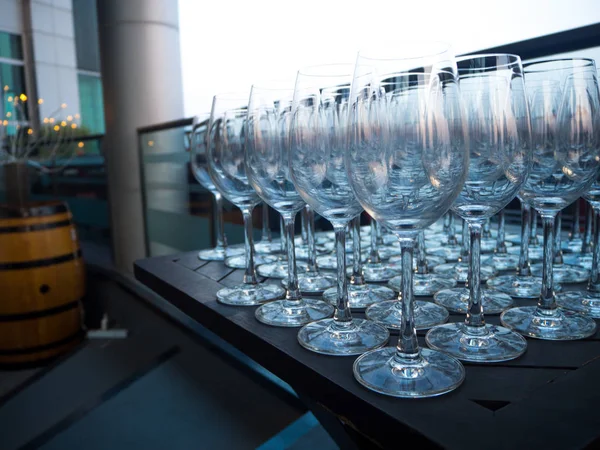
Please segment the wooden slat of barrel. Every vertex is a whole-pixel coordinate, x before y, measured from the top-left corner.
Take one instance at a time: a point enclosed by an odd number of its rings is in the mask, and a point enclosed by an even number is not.
[[[0,365],[29,363],[54,357],[77,344],[81,337],[81,308],[79,303],[85,292],[84,266],[74,226],[71,221],[71,214],[64,204],[56,202],[17,210],[9,208],[0,208],[0,288],[2,292],[0,299]]]

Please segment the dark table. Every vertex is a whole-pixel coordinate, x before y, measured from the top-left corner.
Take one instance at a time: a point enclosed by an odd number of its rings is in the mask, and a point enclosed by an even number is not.
[[[456,391],[440,397],[427,399],[398,399],[371,392],[355,381],[352,372],[353,357],[338,357],[318,355],[301,348],[296,339],[297,329],[276,328],[259,323],[254,316],[255,307],[234,307],[217,304],[216,293],[222,286],[231,286],[241,282],[243,271],[229,269],[223,263],[198,261],[196,251],[174,256],[150,258],[135,263],[135,277],[194,320],[212,331],[289,384],[298,394],[342,448],[363,447],[398,448],[405,444],[462,449],[478,448],[493,449],[563,449],[600,448],[600,332],[585,341],[553,342],[528,339],[528,349],[525,355],[514,361],[486,365],[466,363],[466,380]],[[485,319],[490,323],[499,323],[499,316],[490,316]],[[450,321],[464,320],[462,315],[450,315]],[[392,334],[389,345],[396,345],[397,335]],[[516,301],[516,305],[535,304],[530,301]],[[424,345],[424,332],[419,332],[420,345]],[[269,284],[279,280],[262,280]]]

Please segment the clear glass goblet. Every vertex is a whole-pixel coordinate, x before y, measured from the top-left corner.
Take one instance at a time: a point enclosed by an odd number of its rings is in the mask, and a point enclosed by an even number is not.
[[[245,164],[248,181],[262,199],[282,215],[285,229],[288,271],[287,278],[288,282],[285,299],[269,302],[256,309],[255,316],[259,321],[273,326],[298,327],[314,321],[326,318],[333,314],[333,307],[322,300],[303,298],[299,290],[295,251],[294,229],[295,225],[295,216],[306,205],[290,180],[289,161],[289,133],[293,93],[293,89],[278,82],[270,82],[265,84],[256,84],[252,86],[248,107],[246,126]]]
[[[598,130],[597,120],[599,97],[594,60],[583,59],[560,59],[527,64],[525,68],[525,77],[530,94],[534,152],[534,164],[522,191],[523,199],[534,207],[542,216],[544,232],[544,250],[542,290],[536,306],[511,308],[501,315],[501,320],[504,325],[529,337],[550,340],[568,340],[584,338],[595,333],[597,325],[593,319],[558,307],[553,288],[553,256],[555,218],[558,212],[587,192],[597,176],[600,158],[597,142]],[[541,84],[529,83],[539,80]]]
[[[360,214],[362,210],[350,187],[344,160],[348,115],[348,103],[352,66],[345,64],[330,65],[309,67],[298,72],[294,94],[293,113],[290,137],[291,144],[290,157],[290,168],[291,178],[299,194],[312,209],[331,222],[335,230],[337,261],[337,297],[333,319],[323,319],[304,326],[298,333],[298,341],[303,347],[314,352],[330,355],[358,355],[370,349],[384,346],[390,336],[387,329],[371,321],[352,317],[348,301],[345,250],[346,227],[349,221]]]
[[[458,94],[451,96],[448,91],[457,89],[452,57],[444,44],[416,45],[402,49],[403,56],[411,55],[415,58],[391,58],[385,54],[378,57],[365,53],[359,53],[353,85],[350,140],[346,157],[353,190],[367,212],[397,235],[402,251],[401,322],[397,348],[389,347],[367,352],[354,362],[354,374],[359,383],[376,392],[397,397],[430,397],[450,392],[461,384],[464,378],[464,369],[458,360],[444,353],[419,348],[416,333],[415,303],[413,293],[413,252],[418,233],[434,223],[448,210],[463,184],[466,173],[468,153],[463,146],[465,140],[459,138],[462,127]],[[426,50],[429,56],[420,57]]]
[[[429,347],[452,355],[461,360],[479,362],[492,362],[510,360],[518,357],[526,351],[527,343],[522,336],[505,328],[485,323],[480,282],[480,245],[483,223],[497,213],[514,199],[527,176],[531,164],[530,125],[520,57],[513,55],[497,54],[493,55],[474,55],[457,58],[462,101],[465,107],[470,150],[470,159],[468,177],[460,194],[452,207],[455,213],[468,222],[470,234],[469,300],[466,318],[463,323],[449,323],[432,328],[426,335],[426,341]],[[503,302],[506,295],[487,290],[487,298]],[[457,294],[456,303],[464,305],[464,300]]]
[[[210,113],[206,113],[194,117],[191,134],[190,162],[192,173],[199,184],[209,191],[213,195],[214,201],[214,225],[216,232],[216,247],[209,249],[201,250],[198,255],[198,259],[209,261],[222,261],[226,258],[227,243],[223,223],[223,213],[222,196],[211,179],[208,172],[207,145],[207,134],[210,117]]]
[[[303,212],[306,224],[307,250],[308,250],[306,264],[306,269],[299,272],[298,281],[300,292],[305,295],[312,295],[321,294],[336,284],[336,278],[320,272],[317,262],[317,254],[315,238],[315,233],[314,212],[309,205],[305,205]],[[286,279],[282,279],[282,285],[287,289],[288,283]]]
[[[234,94],[219,94],[214,97],[209,125],[208,151],[207,152],[209,173],[215,185],[224,196],[242,211],[244,222],[245,246],[246,253],[245,258],[246,264],[243,283],[237,286],[223,288],[217,292],[217,300],[221,303],[238,306],[249,306],[256,305],[283,297],[285,291],[279,286],[268,284],[258,284],[254,264],[254,254],[252,230],[252,210],[259,203],[260,199],[248,180],[244,163],[245,155],[245,126],[247,111],[246,105],[248,100],[247,94]]]

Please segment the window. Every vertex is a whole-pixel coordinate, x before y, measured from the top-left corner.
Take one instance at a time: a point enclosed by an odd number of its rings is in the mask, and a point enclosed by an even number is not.
[[[18,112],[14,104],[15,99],[26,93],[25,87],[21,38],[20,36],[0,31],[0,123],[6,120],[12,123],[17,119],[27,121],[27,108],[19,108]],[[15,131],[13,124],[7,128],[8,133],[11,134]]]
[[[104,115],[101,78],[99,76],[80,73],[78,75],[81,119],[81,126],[85,128],[92,134],[99,134],[104,133]]]
[[[98,30],[96,4],[96,0],[73,0],[73,13],[76,49],[77,65],[78,69],[93,72],[100,72]]]

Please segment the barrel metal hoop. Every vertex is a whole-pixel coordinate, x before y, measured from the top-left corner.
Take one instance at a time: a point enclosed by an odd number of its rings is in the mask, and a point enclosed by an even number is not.
[[[81,338],[84,334],[84,330],[78,330],[77,332],[62,339],[46,344],[37,346],[15,349],[0,349],[0,356],[16,355],[20,355],[31,354],[53,349],[69,343],[76,340]]]
[[[41,259],[29,261],[15,262],[0,263],[0,271],[17,270],[45,267],[54,265],[70,261],[81,258],[82,254],[81,249],[78,249],[77,251],[51,258]]]
[[[30,232],[46,230],[64,227],[70,226],[72,224],[71,220],[67,219],[62,221],[47,223],[27,225],[17,226],[0,227],[0,234]]]
[[[0,314],[0,323],[5,322],[11,322],[27,320],[41,318],[51,316],[77,308],[80,304],[78,300],[71,302],[51,308],[42,310],[28,312],[24,313],[8,314]]]

